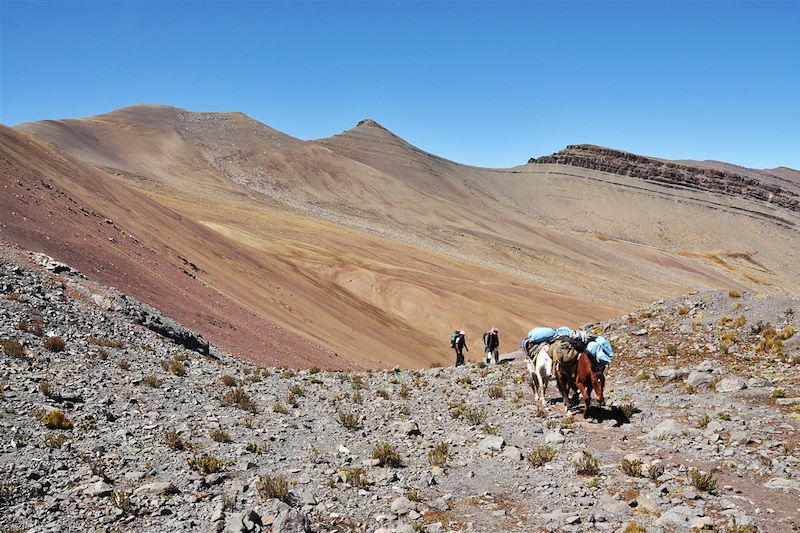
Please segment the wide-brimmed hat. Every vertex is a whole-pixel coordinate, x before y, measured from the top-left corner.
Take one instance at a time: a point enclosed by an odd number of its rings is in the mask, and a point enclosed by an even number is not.
[[[497,328],[496,327],[492,327],[491,330],[495,334],[499,332]]]
[[[458,332],[462,335],[465,335],[465,331],[461,330]]]

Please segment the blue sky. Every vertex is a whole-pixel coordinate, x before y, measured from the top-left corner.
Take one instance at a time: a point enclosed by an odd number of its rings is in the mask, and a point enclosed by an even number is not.
[[[800,2],[421,2],[75,2],[1,1],[2,56],[0,122],[7,125],[33,120],[87,116],[138,103],[167,104],[198,111],[239,111],[293,136],[305,139],[323,138],[354,126],[359,119],[370,117],[422,149],[465,163],[496,167],[513,166],[573,143],[592,143],[665,158],[716,159],[759,168],[800,165]]]

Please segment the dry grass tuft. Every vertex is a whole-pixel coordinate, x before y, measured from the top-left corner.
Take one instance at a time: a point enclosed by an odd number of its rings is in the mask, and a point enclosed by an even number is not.
[[[530,466],[535,467],[540,467],[549,462],[552,461],[556,454],[556,448],[549,446],[538,446],[529,454],[526,459]]]
[[[73,428],[73,424],[63,411],[57,410],[46,413],[41,419],[42,424],[49,429],[68,430]]]
[[[252,400],[244,389],[240,388],[235,389],[227,392],[220,398],[221,405],[226,407],[235,406],[243,410],[255,413],[258,409],[256,403]]]
[[[445,442],[440,442],[435,445],[433,449],[428,452],[428,459],[430,464],[435,466],[444,467],[452,456],[449,450],[449,444]]]
[[[25,358],[25,350],[23,346],[20,342],[15,339],[8,339],[0,341],[0,345],[3,349],[4,353],[10,357],[21,358]]]
[[[211,439],[216,442],[223,443],[231,443],[232,439],[230,435],[225,431],[220,429],[212,430],[209,435]]]
[[[282,474],[275,477],[274,478],[268,475],[261,475],[258,479],[256,486],[258,493],[263,500],[277,499],[285,503],[290,504],[291,502],[289,490],[289,483]]]
[[[393,446],[384,442],[376,445],[372,451],[372,458],[378,460],[381,465],[396,468],[403,466],[402,458]]]
[[[163,441],[165,445],[169,448],[173,450],[178,451],[188,450],[190,447],[188,443],[182,440],[178,433],[173,430],[167,430],[164,434]]]
[[[201,474],[206,475],[219,472],[222,468],[222,462],[214,457],[204,454],[200,456],[195,456],[187,460],[187,462],[191,469],[196,471]]]
[[[44,343],[44,347],[48,350],[52,352],[60,352],[64,351],[65,347],[65,341],[61,337],[57,336],[50,336],[45,339]]]

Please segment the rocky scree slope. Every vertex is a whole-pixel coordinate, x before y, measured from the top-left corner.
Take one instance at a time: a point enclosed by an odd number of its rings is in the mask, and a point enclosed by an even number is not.
[[[560,406],[532,404],[520,353],[506,354],[502,365],[356,373],[252,367],[218,353],[215,359],[187,349],[141,325],[106,303],[112,294],[69,271],[51,272],[7,256],[0,261],[0,383],[0,531],[400,531],[680,531],[712,527],[732,531],[787,531],[799,528],[800,454],[796,444],[800,404],[796,395],[798,338],[790,333],[800,309],[800,299],[703,293],[656,304],[594,328],[612,339],[618,353],[605,387],[610,406],[567,417]]]

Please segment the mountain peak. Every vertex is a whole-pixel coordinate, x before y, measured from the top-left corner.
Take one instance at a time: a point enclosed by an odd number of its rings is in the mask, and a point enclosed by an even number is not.
[[[385,131],[389,131],[377,122],[371,119],[367,118],[362,120],[357,123],[356,128],[364,127],[368,127],[377,128]]]

